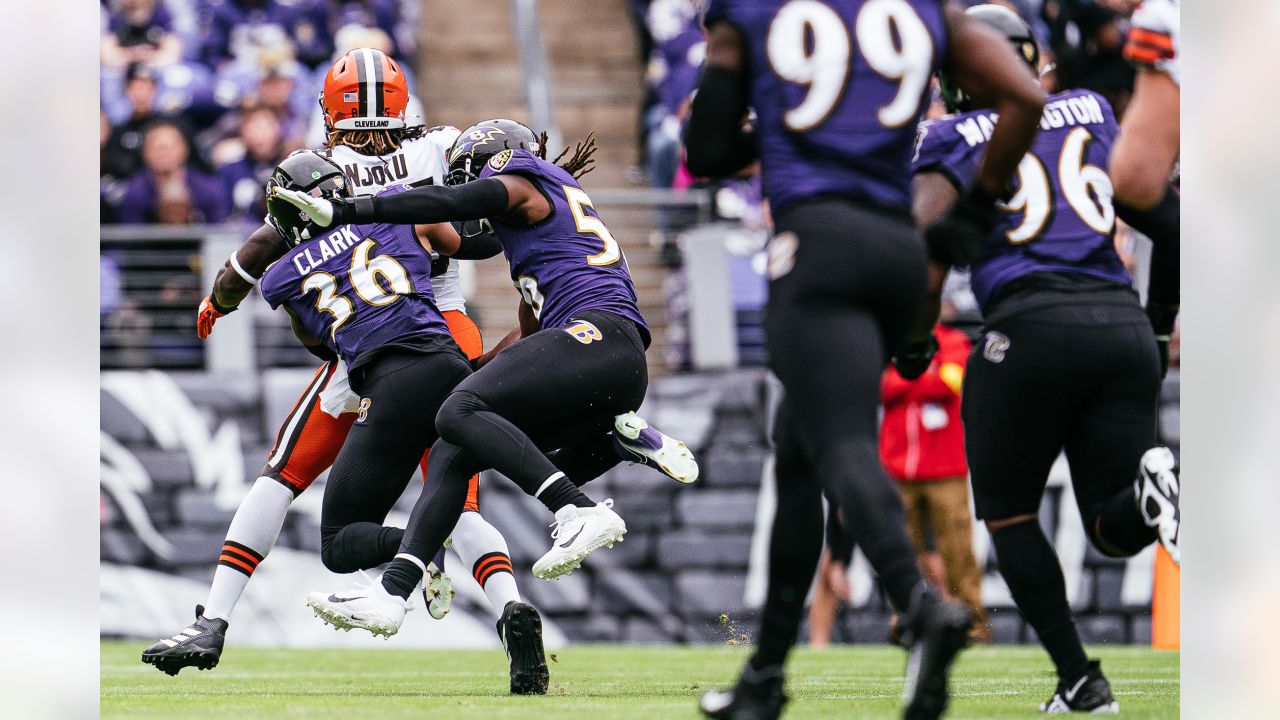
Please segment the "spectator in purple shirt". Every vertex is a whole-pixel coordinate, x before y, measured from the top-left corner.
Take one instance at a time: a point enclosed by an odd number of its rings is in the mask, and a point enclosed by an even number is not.
[[[126,224],[161,223],[214,223],[223,221],[228,213],[228,202],[224,186],[218,179],[199,170],[190,162],[191,144],[176,124],[160,120],[147,130],[144,136],[142,153],[143,169],[127,181],[117,212],[117,221]]]
[[[111,67],[122,67],[130,63],[143,62],[156,66],[172,64],[180,60],[182,53],[181,41],[173,31],[173,17],[157,0],[115,0],[111,5],[111,12],[101,46],[101,64]]]
[[[217,155],[239,155],[236,159],[220,166],[217,173],[226,187],[231,203],[231,212],[235,218],[261,221],[266,212],[264,186],[275,167],[285,155],[280,124],[274,112],[266,106],[257,106],[244,112],[238,138],[224,142],[224,146],[214,150]]]

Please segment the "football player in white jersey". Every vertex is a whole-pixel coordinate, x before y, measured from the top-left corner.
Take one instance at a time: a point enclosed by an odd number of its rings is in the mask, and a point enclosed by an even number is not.
[[[274,545],[291,502],[332,464],[358,412],[360,399],[347,386],[345,365],[337,358],[327,358],[284,422],[260,476],[241,502],[228,531],[206,604],[196,608],[196,622],[173,636],[159,641],[142,652],[142,660],[173,676],[188,665],[208,670],[219,662],[230,615],[255,569]],[[460,132],[454,127],[406,127],[403,114],[409,98],[408,85],[396,62],[377,49],[359,48],[336,60],[326,76],[320,102],[325,114],[327,156],[343,168],[353,195],[372,195],[392,185],[440,184],[448,167],[445,155]],[[472,478],[466,509],[452,535],[452,547],[472,571],[498,616],[498,634],[528,647],[509,647],[513,693],[544,693],[548,682],[539,626],[505,634],[503,626],[514,609],[525,607],[516,586],[507,544],[501,534],[479,515],[476,493],[477,478]],[[274,227],[264,223],[228,260],[199,309],[197,333],[206,339],[217,319],[235,310],[268,268],[287,251]],[[351,572],[390,561],[399,546],[403,529],[359,523],[347,527],[322,549],[322,560],[334,572]],[[457,344],[472,360],[480,356],[483,347],[478,327],[467,317],[455,261],[440,256],[433,274],[433,292]],[[453,593],[448,578],[433,565],[423,594],[432,617],[444,617]],[[500,246],[479,235],[470,237],[458,257],[478,259],[498,254]],[[431,226],[430,233],[454,233],[452,226]]]

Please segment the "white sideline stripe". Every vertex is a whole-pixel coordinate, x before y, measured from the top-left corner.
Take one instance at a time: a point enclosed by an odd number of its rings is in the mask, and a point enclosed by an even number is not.
[[[365,86],[366,98],[368,98],[367,108],[368,114],[364,117],[377,117],[377,113],[378,99],[375,94],[376,87],[375,78],[376,71],[373,53],[371,49],[366,48],[361,50],[364,66],[365,64]]]
[[[540,497],[541,493],[557,480],[566,477],[564,472],[556,472],[541,484],[535,493],[535,497]]]

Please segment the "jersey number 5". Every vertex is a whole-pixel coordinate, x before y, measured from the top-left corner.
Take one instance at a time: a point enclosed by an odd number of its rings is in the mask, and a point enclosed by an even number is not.
[[[587,264],[595,266],[606,266],[617,262],[622,256],[620,247],[600,218],[587,214],[584,208],[593,207],[591,200],[583,190],[567,185],[562,187],[574,218],[576,227],[580,233],[597,235],[605,244],[602,252],[587,257]]]
[[[404,266],[388,254],[370,258],[370,252],[377,243],[372,239],[366,239],[353,250],[348,276],[352,286],[361,300],[370,305],[381,306],[390,304],[413,292],[412,282]],[[303,292],[318,291],[316,306],[318,311],[331,315],[335,319],[329,330],[332,339],[338,330],[354,315],[355,307],[351,300],[339,294],[337,280],[332,274],[320,271],[308,275],[302,282]]]
[[[769,64],[779,77],[789,82],[809,86],[801,102],[784,113],[784,122],[794,133],[810,130],[824,123],[845,95],[854,55],[854,44],[845,21],[835,10],[819,0],[792,0],[780,8],[769,26],[765,49]],[[890,101],[877,109],[877,119],[885,128],[896,128],[916,120],[932,73],[934,48],[930,31],[907,0],[867,0],[860,9],[854,23],[858,51],[871,69],[884,78],[898,83],[898,90]]]

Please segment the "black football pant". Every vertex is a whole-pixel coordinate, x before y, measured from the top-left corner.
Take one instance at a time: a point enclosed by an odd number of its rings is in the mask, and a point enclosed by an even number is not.
[[[989,323],[987,335],[971,354],[964,381],[962,412],[977,517],[990,522],[1025,516],[1032,518],[994,530],[992,536],[999,567],[1017,605],[1053,659],[1061,679],[1070,684],[1087,672],[1087,658],[1073,622],[1060,563],[1036,516],[1050,471],[1058,453],[1065,451],[1076,501],[1089,538],[1104,555],[1130,557],[1157,539],[1155,530],[1146,526],[1135,503],[1133,486],[1142,454],[1158,444],[1157,415],[1160,376],[1158,356],[1150,323],[1131,290],[1118,289],[1089,295],[1088,302],[1061,293],[1044,295],[1043,307]]]
[[[613,429],[615,415],[638,409],[644,398],[648,380],[644,344],[635,323],[611,313],[592,311],[580,314],[564,328],[545,329],[510,346],[459,385],[440,410],[435,422],[441,438],[432,448],[428,485],[413,511],[400,551],[421,558],[429,558],[447,537],[463,508],[468,478],[478,471],[493,468],[510,478],[526,492],[547,502],[548,480],[562,471],[545,453],[559,448],[566,459],[581,444],[587,456],[600,460],[604,441]],[[583,498],[574,485],[591,480],[580,477],[561,481],[566,490]]]
[[[423,352],[390,348],[363,367],[360,388],[362,408],[334,462],[324,491],[321,521],[321,556],[326,567],[333,572],[346,573],[390,562],[401,542],[402,529],[381,526],[386,516],[405,489],[424,452],[436,441],[435,416],[452,389],[472,372],[468,363],[457,349]]]
[[[908,217],[866,207],[839,198],[811,201],[779,214],[769,251],[771,280],[765,325],[770,364],[786,390],[776,426],[778,505],[772,532],[768,589],[757,656],[752,662],[757,668],[781,663],[795,641],[805,598],[821,553],[823,538],[822,495],[824,490],[843,513],[843,521],[879,576],[893,605],[905,613],[922,579],[906,531],[902,502],[879,460],[877,415],[881,374],[890,355],[915,322],[925,288],[926,262],[923,244]]]

